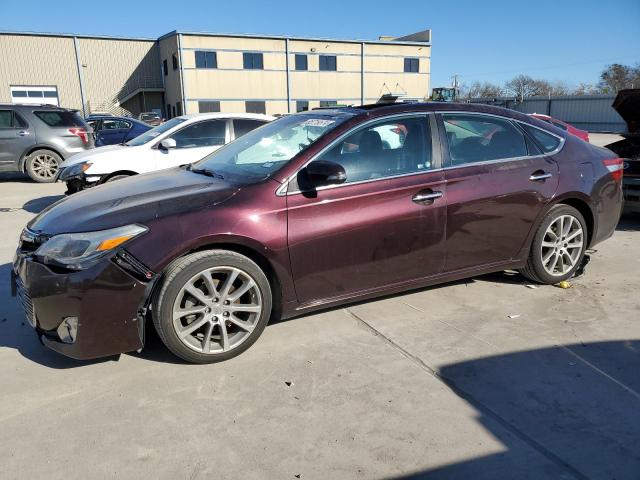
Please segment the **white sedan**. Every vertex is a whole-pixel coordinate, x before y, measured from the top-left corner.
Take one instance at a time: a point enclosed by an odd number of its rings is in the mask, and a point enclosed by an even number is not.
[[[274,117],[258,114],[241,114],[209,113],[205,114],[186,115],[174,118],[123,144],[100,147],[71,156],[61,164],[58,179],[67,183],[68,194],[76,192],[85,188],[134,175],[173,167],[198,161],[222,146],[252,130],[274,119]]]

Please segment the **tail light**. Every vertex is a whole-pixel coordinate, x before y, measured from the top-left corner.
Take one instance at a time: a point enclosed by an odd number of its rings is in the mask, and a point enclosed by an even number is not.
[[[616,182],[622,182],[624,163],[622,158],[615,158],[611,159],[606,159],[602,162]]]
[[[83,142],[85,145],[89,142],[88,138],[88,134],[85,128],[71,128],[67,130],[70,132],[69,133],[79,137]]]

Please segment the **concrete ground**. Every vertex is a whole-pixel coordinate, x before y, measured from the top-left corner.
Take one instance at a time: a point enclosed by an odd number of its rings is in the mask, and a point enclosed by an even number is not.
[[[124,354],[116,361],[76,362],[42,348],[10,293],[9,268],[20,230],[32,216],[63,194],[63,185],[35,185],[16,175],[1,175],[0,180],[0,465],[2,478],[85,479],[89,478],[236,479],[371,479],[394,478],[496,479],[501,478],[640,479],[640,257],[640,217],[624,219],[613,238],[596,247],[584,276],[577,278],[566,291],[549,285],[532,288],[518,274],[500,273],[349,306],[270,325],[256,344],[240,357],[221,364],[201,366],[180,364],[153,335],[141,354]]]

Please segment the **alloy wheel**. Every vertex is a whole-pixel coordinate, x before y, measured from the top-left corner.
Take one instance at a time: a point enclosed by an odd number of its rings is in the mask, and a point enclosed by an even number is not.
[[[56,174],[58,170],[58,163],[57,159],[50,155],[45,153],[35,156],[31,161],[31,168],[35,175],[40,178],[48,180],[53,178]]]
[[[584,244],[584,233],[583,228],[579,220],[575,217],[571,215],[561,215],[551,222],[545,232],[541,246],[541,256],[542,264],[546,272],[553,276],[561,276],[566,274],[575,267],[581,255]]]
[[[256,282],[247,272],[235,267],[222,266],[207,269],[191,277],[181,288],[174,302],[173,309],[173,326],[178,337],[185,346],[197,352],[207,354],[217,354],[227,352],[236,348],[246,340],[256,326],[263,310],[263,303],[260,291]]]

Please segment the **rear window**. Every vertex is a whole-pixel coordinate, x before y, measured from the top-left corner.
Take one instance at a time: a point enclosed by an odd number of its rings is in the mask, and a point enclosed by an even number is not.
[[[85,125],[81,117],[76,112],[70,111],[62,111],[51,110],[47,111],[34,111],[33,114],[50,127],[84,127]]]
[[[555,150],[560,146],[561,140],[560,138],[545,131],[535,127],[529,125],[525,123],[521,123],[521,126],[534,138],[538,145],[542,148],[543,152],[547,153],[551,152]]]

